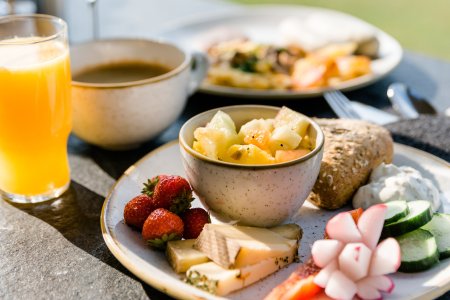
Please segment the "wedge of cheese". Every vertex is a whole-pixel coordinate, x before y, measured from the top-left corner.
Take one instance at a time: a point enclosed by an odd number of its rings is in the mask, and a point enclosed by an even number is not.
[[[298,240],[294,239],[287,239],[279,234],[268,229],[262,228],[242,226],[235,226],[223,224],[206,224],[196,241],[194,247],[208,256],[214,262],[224,268],[229,269],[233,268],[238,269],[259,263],[259,262],[270,258],[289,257],[297,254],[298,246]]]
[[[193,239],[186,240],[182,240],[172,241],[168,242],[166,250],[166,256],[171,266],[175,272],[180,273],[186,272],[191,266],[207,262],[210,260],[204,253],[200,251],[193,248],[195,240]],[[300,227],[296,224],[287,224],[274,227],[268,229],[286,238],[299,241],[302,235],[302,231]]]
[[[196,239],[187,239],[189,240],[184,240],[168,241],[166,251],[166,256],[170,265],[171,265],[175,272],[180,273],[186,272],[191,266],[198,264],[204,263],[209,261],[209,258],[203,253],[193,248],[194,243]]]
[[[290,255],[286,256],[270,258],[263,260],[256,264],[237,269],[226,269],[213,262],[209,262],[193,266],[186,272],[186,282],[192,285],[216,295],[226,295],[234,291],[250,285],[259,280],[273,273],[294,261],[294,255],[292,252]]]

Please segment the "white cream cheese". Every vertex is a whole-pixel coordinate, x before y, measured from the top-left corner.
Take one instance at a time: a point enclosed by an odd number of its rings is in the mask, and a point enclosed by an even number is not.
[[[383,163],[373,170],[368,184],[359,188],[353,198],[353,206],[356,208],[361,207],[365,209],[377,203],[382,203],[394,200],[403,200],[407,201],[420,200],[426,200],[430,202],[433,210],[437,211],[440,205],[441,205],[439,191],[429,179],[423,177],[419,171],[411,167],[404,166],[398,167],[392,164],[385,164]]]

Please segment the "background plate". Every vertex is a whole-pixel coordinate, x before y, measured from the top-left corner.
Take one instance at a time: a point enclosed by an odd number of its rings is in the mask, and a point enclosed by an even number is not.
[[[231,294],[226,298],[216,297],[186,284],[180,279],[181,275],[174,273],[165,258],[164,253],[153,250],[146,246],[142,240],[140,234],[123,223],[123,210],[126,203],[132,198],[140,193],[143,183],[149,178],[159,174],[174,174],[185,176],[182,165],[178,142],[174,141],[163,146],[151,152],[129,168],[117,182],[106,199],[102,210],[101,221],[103,237],[109,249],[120,262],[133,273],[147,283],[164,292],[177,298],[190,299],[263,299],[275,286],[283,281],[297,268],[298,264],[294,263],[272,275],[242,290]],[[430,299],[445,293],[450,287],[450,258],[428,271],[414,274],[398,273],[391,275],[396,285],[392,294],[388,295],[385,299]],[[443,209],[446,213],[450,212],[450,184],[450,164],[428,153],[403,145],[395,144],[394,153],[394,164],[399,165],[405,165],[413,167],[421,171],[424,176],[430,179],[439,187],[444,204]],[[310,254],[310,248],[314,241],[323,237],[324,228],[327,220],[340,211],[327,211],[318,209],[306,201],[297,217],[293,220],[303,228],[304,232],[299,253],[302,261],[306,260]],[[201,208],[201,203],[196,199],[192,206]],[[349,206],[341,210],[350,210]]]
[[[206,39],[210,39],[212,30],[226,28],[233,31],[238,31],[253,40],[259,42],[280,44],[280,34],[277,29],[280,22],[289,17],[304,18],[310,14],[317,13],[332,16],[338,16],[352,21],[356,25],[363,23],[375,29],[377,37],[380,43],[379,58],[372,61],[373,74],[362,76],[342,83],[334,88],[342,90],[350,90],[362,87],[375,82],[391,72],[399,63],[402,57],[402,49],[399,43],[391,36],[379,29],[357,18],[347,14],[327,9],[302,6],[263,5],[261,6],[245,6],[241,9],[219,13],[197,16],[172,23],[161,30],[160,35],[163,39],[170,41],[189,51],[201,51]],[[328,88],[313,89],[306,91],[289,91],[267,90],[244,89],[214,85],[204,83],[200,88],[201,92],[227,96],[242,97],[275,98],[290,98],[311,97],[323,94]]]

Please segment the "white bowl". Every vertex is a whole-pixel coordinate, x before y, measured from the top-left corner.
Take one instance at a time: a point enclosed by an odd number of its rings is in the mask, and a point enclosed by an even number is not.
[[[302,205],[312,189],[318,175],[323,154],[324,135],[317,123],[305,116],[311,124],[309,132],[315,142],[315,148],[308,154],[303,157],[287,162],[268,165],[245,165],[220,161],[209,158],[199,153],[192,148],[194,137],[193,133],[196,128],[206,125],[219,109],[230,115],[238,128],[243,124],[255,118],[274,118],[280,108],[278,107],[254,105],[241,105],[225,107],[210,110],[193,117],[184,124],[180,131],[179,140],[184,168],[189,181],[200,200],[211,212],[218,219],[225,222],[235,222],[245,225],[264,227],[274,226],[283,223],[295,214]]]
[[[168,67],[172,70],[162,75],[138,81],[114,83],[92,83],[72,81],[73,125],[73,132],[82,139],[90,143],[109,149],[123,149],[132,148],[156,136],[173,123],[179,116],[185,106],[188,95],[193,92],[200,82],[206,72],[206,65],[198,54],[192,58],[202,61],[196,64],[199,68],[191,70],[191,56],[173,45],[149,40],[131,39],[113,39],[96,41],[78,45],[71,47],[71,62],[72,75],[94,66],[123,61],[141,61],[151,63],[158,63]]]

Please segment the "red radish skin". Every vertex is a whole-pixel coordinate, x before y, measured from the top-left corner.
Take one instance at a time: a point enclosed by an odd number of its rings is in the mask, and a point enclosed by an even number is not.
[[[314,278],[314,283],[319,286],[323,288],[325,288],[327,284],[329,279],[334,271],[338,269],[338,264],[336,260],[335,260],[331,262],[317,274]]]
[[[380,292],[374,287],[369,284],[363,280],[360,281],[356,283],[357,287],[357,294],[361,299],[368,300],[373,300],[382,299],[382,296]]]
[[[344,248],[340,255],[338,260],[339,264],[339,268],[350,280],[356,281],[361,279],[367,276],[371,259],[372,252],[365,244],[361,243],[348,243]]]
[[[327,240],[319,240],[314,242],[311,252],[314,262],[318,267],[323,268],[327,266],[331,261],[337,257],[344,247],[343,243],[337,240],[325,239]]]
[[[325,293],[330,297],[337,299],[352,299],[355,294],[356,294],[357,290],[356,284],[342,273],[341,271],[337,270],[332,273],[332,274],[329,280],[325,289]]]
[[[362,241],[361,235],[354,220],[352,216],[349,212],[343,212],[338,214],[329,220],[326,226],[326,232],[330,239],[338,240],[345,243],[358,242]]]
[[[369,208],[363,213],[358,221],[357,226],[360,232],[362,237],[362,241],[371,249],[375,249],[377,245],[383,228],[385,215],[388,207],[384,204],[377,204]]]
[[[375,276],[384,275],[396,272],[400,266],[401,262],[401,256],[400,247],[397,241],[393,238],[388,238],[381,242],[374,251],[371,262],[370,267],[369,276]]]
[[[318,240],[319,244],[311,250],[313,254],[306,266],[311,264],[313,271],[306,273],[311,275],[307,275],[302,273],[294,272],[289,279],[272,291],[265,299],[278,299],[295,300],[316,298],[323,299],[333,298],[338,299],[351,299],[355,298],[374,299],[382,299],[381,292],[391,293],[395,286],[391,278],[383,275],[395,271],[400,267],[400,248],[396,240],[391,238],[383,241],[376,247],[381,230],[377,229],[383,224],[385,211],[382,207],[377,205],[363,220],[360,225],[359,220],[366,213],[359,209],[354,210],[349,213],[341,213],[337,215],[328,222],[325,232],[325,237],[338,241],[327,240],[331,242],[321,244],[323,240]],[[345,274],[344,268],[363,269],[358,263],[365,260],[367,255],[363,253],[370,251],[369,260],[369,267],[364,278],[355,282]],[[354,244],[349,254],[344,255],[345,261],[349,260],[351,265],[356,263],[356,267],[349,266],[342,268],[338,259],[350,243]],[[315,259],[319,264],[323,264],[334,257],[320,270],[316,264]],[[344,249],[339,251],[333,249],[338,247],[340,241]],[[367,277],[367,273],[372,274],[372,272],[379,275]],[[297,283],[301,283],[302,288],[294,287]],[[376,236],[367,238],[366,234]],[[333,252],[339,252],[338,257]],[[376,248],[370,250],[371,245]],[[309,288],[303,290],[303,286]],[[332,252],[331,254],[322,252]],[[308,280],[309,284],[305,285]]]

